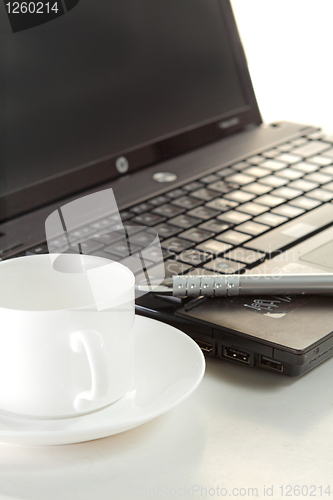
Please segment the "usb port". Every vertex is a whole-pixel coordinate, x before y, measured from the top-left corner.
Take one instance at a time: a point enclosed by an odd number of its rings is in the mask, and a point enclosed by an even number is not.
[[[250,354],[247,353],[234,348],[224,346],[223,349],[223,356],[243,363],[248,364],[250,363]]]
[[[260,356],[259,360],[259,364],[267,368],[281,372],[283,371],[283,365],[279,362],[275,360],[268,358],[264,356]]]
[[[199,346],[204,353],[208,353],[212,352],[213,348],[212,344],[208,343],[207,342],[196,339],[194,339],[195,341]]]

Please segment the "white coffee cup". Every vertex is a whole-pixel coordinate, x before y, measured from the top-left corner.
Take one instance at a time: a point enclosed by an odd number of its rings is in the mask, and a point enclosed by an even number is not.
[[[130,389],[134,378],[134,277],[131,271],[121,264],[96,257],[75,255],[61,257],[66,264],[57,271],[55,256],[39,255],[18,258],[0,262],[0,411],[22,416],[55,418],[74,416],[97,410],[118,400]]]

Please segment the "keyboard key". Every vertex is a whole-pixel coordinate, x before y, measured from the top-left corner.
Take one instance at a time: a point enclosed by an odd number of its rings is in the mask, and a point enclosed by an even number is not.
[[[219,193],[216,191],[211,190],[206,188],[201,188],[201,189],[194,191],[191,194],[191,196],[205,201],[209,201],[219,196]]]
[[[126,224],[124,227],[125,230],[128,235],[132,235],[143,230],[141,225],[134,225]],[[146,227],[147,232],[148,231],[153,232],[153,229],[148,230]],[[123,229],[119,232],[123,233]],[[130,222],[132,222],[131,220]]]
[[[117,223],[120,224],[120,221],[110,220],[110,218],[104,218],[89,224],[89,227],[94,229],[95,230],[100,231],[98,230],[103,230],[108,228],[113,229],[113,228]]]
[[[163,259],[166,260],[166,259],[171,257],[171,258],[175,257],[175,254],[172,252],[166,249],[161,248],[162,254]]]
[[[132,222],[135,222],[142,225],[149,226],[153,226],[164,221],[165,219],[166,218],[161,216],[156,213],[147,212],[147,213],[142,214],[135,216],[132,220]]]
[[[305,180],[309,180],[319,184],[324,184],[333,180],[333,178],[331,175],[320,172],[315,172],[310,174],[309,174],[304,177]]]
[[[232,168],[228,167],[224,167],[216,172],[220,177],[226,177],[226,176],[234,174],[235,172]]]
[[[153,206],[152,204],[148,202],[145,202],[130,208],[130,211],[136,214],[140,214],[149,211]]]
[[[192,266],[182,262],[175,260],[167,260],[163,263],[164,269],[164,273],[165,277],[171,277],[176,275],[180,275],[188,272],[192,267]],[[156,266],[151,267],[146,271],[150,279],[157,278],[161,278],[162,273],[161,272],[161,263]]]
[[[217,273],[229,274],[233,274],[238,272],[245,268],[245,265],[238,262],[236,262],[222,258],[217,258],[207,263],[203,266],[204,268],[214,272]]]
[[[161,243],[162,248],[163,248],[171,252],[178,253],[193,246],[193,243],[189,241],[182,239],[178,237],[173,237],[171,238],[166,240]]]
[[[329,157],[332,158],[333,158],[333,148],[330,149],[326,151],[325,151],[324,155]]]
[[[236,208],[237,211],[240,211],[251,215],[256,216],[264,212],[269,210],[269,208],[270,207],[259,204],[252,202],[248,202]]]
[[[250,165],[249,163],[245,161],[242,161],[237,163],[233,165],[232,164],[232,168],[235,170],[243,170],[245,168],[249,167]]]
[[[48,241],[48,249],[49,253],[61,253],[67,249],[68,247],[68,242],[66,236],[60,236],[58,237]],[[6,251],[7,250],[1,250],[0,248],[0,255]]]
[[[151,262],[156,263],[160,262],[163,260],[163,256],[161,254],[161,250],[160,246],[148,246],[150,247],[143,248],[141,252],[141,255],[144,260],[145,263],[147,263],[147,260]]]
[[[303,192],[301,190],[285,186],[283,186],[271,192],[271,195],[277,196],[289,200],[296,198],[298,196],[302,195]]]
[[[27,255],[35,255],[48,253],[48,248],[47,244],[42,244],[30,249],[29,249],[24,253]]]
[[[82,241],[89,238],[92,235],[97,232],[96,229],[95,229],[90,226],[85,226],[80,228],[73,231],[69,231],[68,233],[70,240],[72,243],[77,240]]]
[[[161,238],[168,238],[177,234],[181,231],[181,229],[174,226],[172,226],[166,223],[163,223],[153,227],[155,228]],[[138,238],[144,239],[144,236],[148,237],[148,235],[144,235],[140,236],[142,234],[140,233],[139,232]]]
[[[169,199],[166,196],[162,195],[148,201],[154,206],[159,206],[163,204],[168,203]]]
[[[226,193],[233,189],[234,188],[222,180],[218,180],[220,181],[217,181],[208,185],[207,187],[211,190],[218,191],[216,192],[222,193]]]
[[[293,206],[289,204],[285,204],[279,206],[272,210],[272,212],[289,218],[293,218],[298,216],[302,214],[305,210],[301,208]]]
[[[201,206],[189,211],[188,214],[189,215],[200,219],[205,220],[215,217],[221,212],[219,211],[214,209],[206,206]]]
[[[295,199],[290,202],[290,204],[298,207],[303,208],[308,211],[320,205],[321,201],[309,198],[305,196],[301,196],[301,197]]]
[[[167,218],[174,217],[178,215],[183,212],[184,212],[184,208],[176,207],[175,205],[165,204],[154,209],[153,212]],[[159,221],[157,222],[163,222],[161,221],[163,220]]]
[[[224,221],[228,222],[232,224],[239,224],[244,222],[250,219],[252,215],[239,212],[232,210],[231,211],[225,212],[225,213],[218,216],[219,221]]]
[[[281,145],[277,146],[277,148],[281,153],[281,151],[286,152],[287,152],[293,149],[295,146],[289,142],[287,143],[285,143]]]
[[[187,209],[191,209],[194,208],[202,203],[202,201],[198,199],[188,196],[183,196],[179,198],[172,201],[172,205],[175,205],[179,207]]]
[[[96,242],[92,240],[86,240],[88,241],[81,242],[76,245],[79,247],[79,252],[87,255],[91,254],[97,250],[101,249],[104,245],[100,243]]]
[[[262,153],[263,156],[267,158],[273,158],[280,154],[280,151],[278,149],[272,148],[274,149],[271,149]]]
[[[121,232],[113,231],[108,233],[102,234],[96,233],[92,239],[92,240],[98,242],[106,244],[104,245],[109,245],[124,238],[124,233],[123,231]]]
[[[205,269],[202,267],[194,267],[196,268],[192,268],[190,272],[188,274],[192,276],[198,276],[215,275],[218,273],[216,272],[214,273],[213,271],[206,269]]]
[[[274,196],[271,194],[267,194],[260,197],[256,198],[256,203],[262,204],[270,207],[274,207],[286,201],[284,198],[276,196]]]
[[[192,266],[196,266],[204,263],[211,259],[211,254],[194,249],[190,249],[182,252],[177,256],[177,260],[181,260],[181,261],[191,265]]]
[[[211,239],[196,246],[195,248],[204,252],[207,252],[213,254],[218,255],[232,248],[232,245]]]
[[[269,226],[252,221],[247,221],[237,227],[237,231],[240,231],[254,236],[258,236],[260,234],[271,228]]]
[[[209,232],[203,229],[195,228],[191,228],[184,232],[179,235],[179,237],[186,239],[187,239],[196,243],[199,243],[208,239],[215,235],[214,234],[213,232]]]
[[[255,181],[255,177],[253,176],[242,173],[236,173],[236,174],[226,177],[226,179],[225,180],[230,183],[234,183],[238,185],[243,185],[248,184]]]
[[[293,166],[293,169],[296,169],[306,173],[308,173],[316,171],[318,169],[318,165],[309,163],[307,162],[301,162]]]
[[[194,226],[202,222],[202,219],[201,219],[184,214],[183,214],[171,219],[167,222],[178,227],[186,229]]]
[[[204,184],[202,182],[198,181],[194,181],[190,183],[183,186],[183,189],[189,192],[189,191],[193,191],[202,188],[200,187],[204,187]]]
[[[103,251],[103,253],[109,254],[111,259],[114,260],[119,260],[129,255],[129,253],[127,245],[120,242],[120,245],[115,244],[111,245],[108,247],[104,247],[102,251]],[[114,252],[112,246],[116,245],[118,246],[115,246],[115,250]],[[97,251],[95,251],[94,254],[97,254]]]
[[[312,191],[311,190],[308,194],[309,197],[325,202],[329,201],[333,199],[333,192],[331,191],[320,188],[321,189],[316,189]]]
[[[247,243],[245,246],[256,250],[271,254],[281,251],[287,247],[294,245],[303,238],[324,227],[332,222],[333,218],[333,204],[327,203],[309,212],[302,215],[295,220],[290,221]]]
[[[156,231],[158,231],[158,225],[157,227],[156,225],[155,230],[147,229],[147,228],[144,230],[130,235],[130,242],[138,245],[142,247],[146,247],[150,245],[156,240],[157,236]],[[167,224],[163,224],[160,226],[167,226]]]
[[[327,166],[323,168],[320,170],[322,173],[326,173],[332,175],[333,175],[333,165],[329,166]]]
[[[187,194],[187,193],[184,189],[180,188],[177,188],[177,189],[170,191],[167,194],[166,192],[166,196],[167,196],[172,199],[175,199],[179,197]]]
[[[331,183],[325,184],[324,189],[326,190],[333,191],[333,182],[329,182]]]
[[[287,168],[279,171],[279,175],[280,177],[284,177],[290,180],[294,180],[299,178],[303,176],[304,175],[302,171],[293,169],[291,168]]]
[[[295,151],[294,149],[293,153],[285,153],[280,155],[275,158],[280,161],[285,162],[288,164],[292,164],[300,162],[302,159],[303,158],[299,155],[295,154],[294,155]]]
[[[130,213],[132,212],[125,210],[127,211],[123,210],[125,211],[121,211],[120,214],[121,219],[123,222],[133,217],[133,213]]]
[[[247,234],[241,233],[237,231],[233,230],[229,230],[225,232],[224,232],[216,237],[217,240],[232,244],[233,246],[237,246],[245,242],[251,238],[251,236]]]
[[[119,262],[128,268],[134,273],[132,274],[138,275],[140,276],[140,280],[145,279],[145,275],[143,273],[143,269],[142,262],[139,256],[140,255],[131,255],[127,257],[120,260]],[[145,261],[144,265],[153,265],[149,261]]]
[[[124,239],[122,240],[117,242],[107,247],[103,248],[103,251],[109,253],[116,255],[120,257],[124,258],[133,254],[141,250],[142,248],[141,246],[134,244],[130,243],[130,239]]]
[[[333,134],[331,133],[323,133],[321,139],[326,142],[328,142],[332,144],[333,142]]]
[[[227,199],[235,201],[239,203],[243,203],[249,201],[255,197],[254,193],[249,193],[244,191],[238,190],[234,190],[236,191],[232,191],[229,193],[225,194],[224,198]]]
[[[275,227],[287,221],[288,219],[289,218],[280,215],[274,214],[270,212],[265,212],[267,213],[262,214],[257,217],[253,219],[253,221],[268,225],[272,227]]]
[[[272,187],[267,185],[261,184],[259,182],[255,182],[247,185],[241,188],[241,189],[245,191],[250,192],[256,195],[261,195],[271,191]]]
[[[261,252],[259,252],[245,248],[241,247],[239,247],[235,249],[228,252],[224,255],[224,257],[229,259],[238,261],[248,265],[252,265],[259,262],[264,260],[266,254]]]
[[[251,167],[244,169],[243,172],[244,174],[251,175],[257,178],[263,177],[270,174],[271,172],[272,171],[266,168],[263,168],[259,166],[251,166]]]
[[[290,182],[288,185],[289,187],[298,189],[304,192],[306,192],[318,187],[318,184],[317,183],[302,179],[298,179],[298,180]]]
[[[261,183],[271,186],[276,188],[284,185],[288,183],[288,179],[274,175],[271,175],[261,179]]]
[[[262,163],[261,164],[262,167],[267,168],[274,171],[278,171],[278,170],[286,168],[289,165],[285,162],[280,161],[273,159],[270,159],[266,160]]]
[[[135,280],[136,284],[138,284],[143,281],[146,281],[146,274],[148,269],[155,265],[153,263],[147,260],[143,261],[139,255],[135,254],[119,261],[122,264],[129,268],[133,272],[135,276]],[[158,277],[162,279],[164,276],[164,267],[163,262],[161,262],[154,266],[159,269],[159,274],[154,276],[156,278]]]
[[[311,162],[317,164],[321,166],[326,166],[331,164],[333,160],[333,159],[322,155],[318,155],[318,156],[311,157]]]
[[[259,155],[255,155],[247,159],[248,162],[254,165],[258,165],[262,163],[262,162],[266,159]]]
[[[294,146],[298,146],[306,144],[308,141],[309,140],[304,137],[303,137],[290,141]]]
[[[220,180],[219,176],[218,176],[215,174],[211,174],[201,178],[200,181],[206,184],[209,184]],[[193,193],[192,194],[193,196]]]
[[[323,142],[314,140],[304,145],[297,147],[293,150],[293,153],[302,157],[305,158],[319,154],[326,150],[329,150],[331,146],[330,144]]]
[[[230,226],[230,224],[216,219],[211,219],[199,225],[199,227],[206,230],[211,231],[216,234],[228,229]]]
[[[238,204],[237,202],[223,198],[218,198],[216,199],[211,201],[205,204],[205,206],[219,211],[226,211],[231,209],[237,206]]]
[[[316,131],[308,134],[305,136],[309,139],[317,140],[318,139],[322,139],[322,138],[324,134],[322,130],[318,130]],[[309,141],[310,140],[306,141],[309,142]]]

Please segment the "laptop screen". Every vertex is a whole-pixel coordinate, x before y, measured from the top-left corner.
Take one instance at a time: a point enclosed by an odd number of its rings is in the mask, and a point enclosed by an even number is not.
[[[80,1],[73,10],[52,21],[20,32],[12,33],[5,9],[0,7],[0,104],[2,139],[1,151],[0,198],[4,199],[0,220],[50,201],[51,191],[47,200],[42,186],[52,185],[54,196],[66,195],[120,176],[116,158],[125,157],[125,167],[131,171],[175,155],[239,129],[248,123],[250,117],[258,122],[258,113],[250,115],[255,105],[254,96],[241,78],[242,67],[233,39],[230,12],[226,10],[227,2],[214,0],[114,0]],[[24,196],[18,197],[19,193],[28,193],[32,188],[36,194],[34,201]]]

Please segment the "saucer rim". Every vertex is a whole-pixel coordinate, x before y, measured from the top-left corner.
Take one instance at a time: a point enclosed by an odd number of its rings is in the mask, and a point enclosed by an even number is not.
[[[193,351],[197,357],[198,373],[192,387],[181,396],[171,403],[152,412],[148,409],[144,409],[142,414],[134,417],[130,415],[116,425],[112,426],[112,417],[111,424],[105,423],[101,426],[97,428],[93,423],[88,425],[86,431],[81,428],[68,430],[69,429],[45,430],[38,431],[34,430],[5,430],[1,428],[1,419],[5,418],[11,420],[20,421],[21,423],[35,421],[41,421],[45,425],[46,422],[73,422],[85,420],[102,413],[104,414],[111,408],[115,407],[128,396],[130,392],[136,389],[136,384],[134,380],[132,387],[127,394],[114,403],[89,413],[83,415],[55,418],[34,418],[8,414],[0,410],[0,443],[23,445],[29,446],[33,445],[44,446],[75,444],[111,436],[129,430],[146,423],[164,414],[176,407],[193,394],[200,384],[203,378],[206,366],[206,362],[202,351],[196,342],[186,334],[177,328],[166,323],[135,313],[135,324],[134,328],[143,329],[145,322],[150,323],[154,323],[158,326],[169,330],[186,342],[192,347]],[[86,434],[85,438],[78,438],[78,436],[82,436]],[[88,436],[93,433],[93,437]]]

